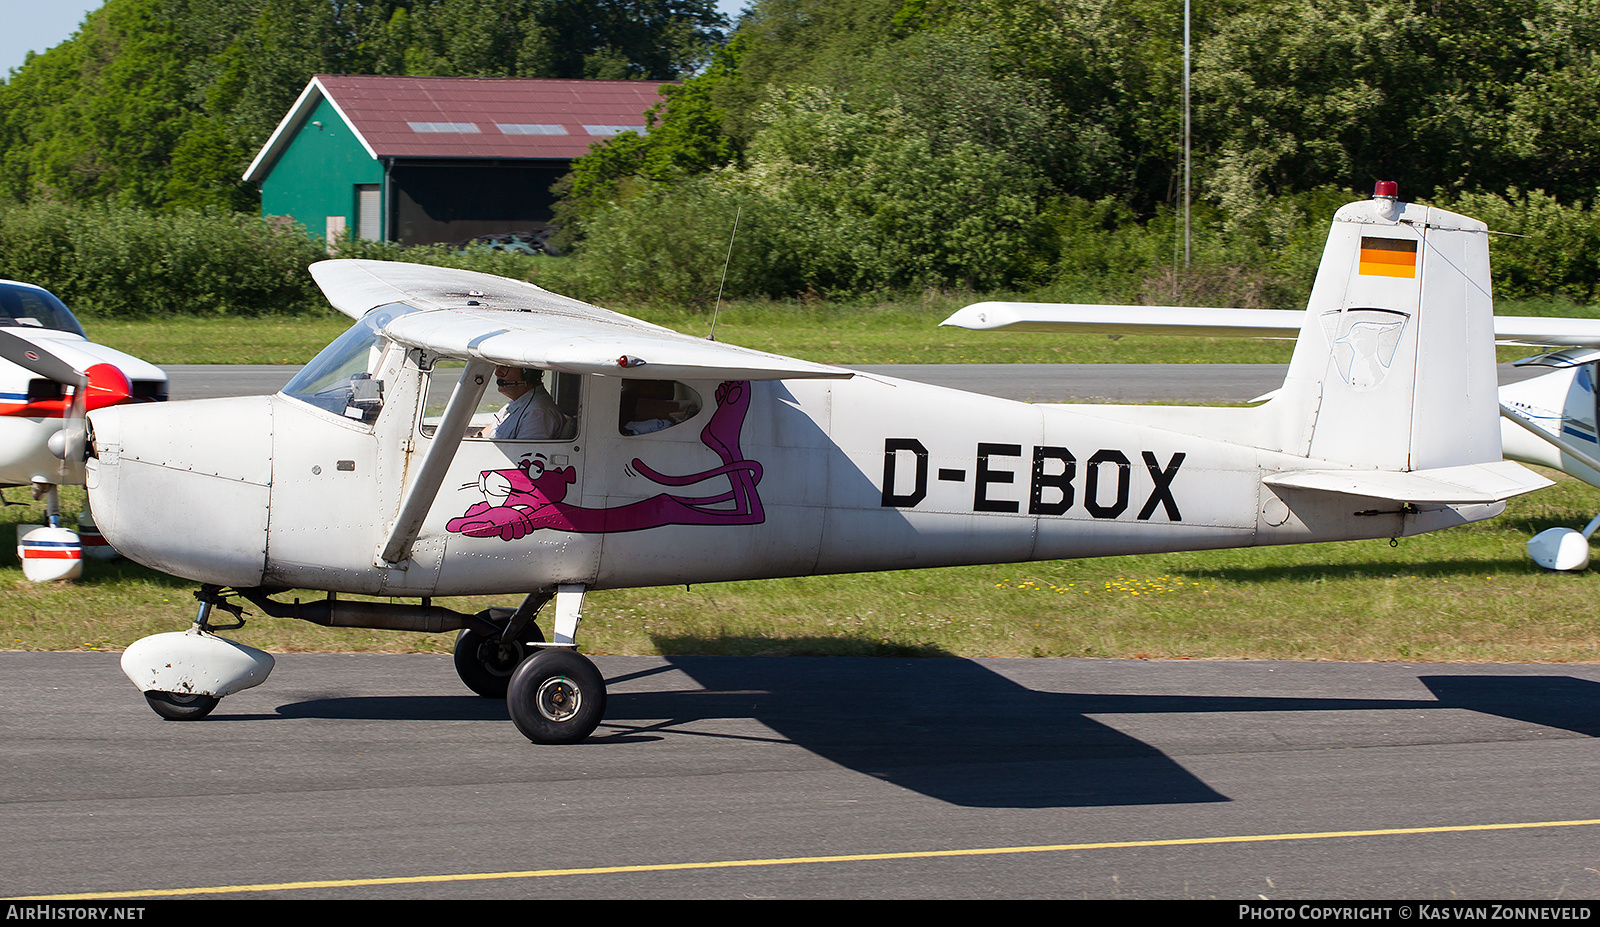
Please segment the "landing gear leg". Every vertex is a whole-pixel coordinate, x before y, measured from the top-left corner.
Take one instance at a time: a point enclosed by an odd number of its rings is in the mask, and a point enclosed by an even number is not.
[[[580,616],[585,587],[581,585],[559,586],[556,595],[556,618],[552,631],[554,640],[521,663],[511,675],[507,692],[507,707],[514,724],[530,741],[540,744],[567,744],[580,742],[594,731],[604,716],[606,693],[604,678],[592,662],[575,651],[573,641]]]
[[[53,484],[47,484],[33,483],[32,492],[34,500],[44,499],[46,504],[47,527],[58,528],[62,527],[61,523],[58,487]]]

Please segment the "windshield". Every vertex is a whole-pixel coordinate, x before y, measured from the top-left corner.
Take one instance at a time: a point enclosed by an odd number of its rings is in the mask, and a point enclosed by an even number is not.
[[[39,288],[11,283],[0,283],[0,328],[13,327],[42,328],[84,336],[84,331],[64,304],[50,293]]]
[[[345,333],[326,347],[283,388],[284,394],[323,409],[358,421],[369,422],[375,419],[382,404],[383,382],[374,378],[388,341],[382,336],[382,329],[398,316],[417,310],[406,304],[390,304],[370,311]]]

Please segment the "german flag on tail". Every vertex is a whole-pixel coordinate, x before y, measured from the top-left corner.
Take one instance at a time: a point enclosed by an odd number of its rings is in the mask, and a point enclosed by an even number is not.
[[[1417,241],[1413,239],[1393,239],[1362,236],[1358,274],[1408,278],[1416,278]]]

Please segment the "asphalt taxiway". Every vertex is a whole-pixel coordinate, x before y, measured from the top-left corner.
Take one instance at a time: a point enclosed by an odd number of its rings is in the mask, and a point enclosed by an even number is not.
[[[108,653],[0,653],[0,815],[0,894],[13,899],[77,894],[76,903],[123,904],[163,897],[319,899],[470,898],[931,898],[1575,900],[1600,898],[1600,801],[1592,784],[1600,756],[1600,666],[1506,666],[1042,659],[597,657],[612,689],[605,721],[592,739],[569,748],[529,745],[507,720],[503,704],[467,693],[446,656],[285,654],[266,685],[229,697],[203,722],[164,722],[150,711]]]

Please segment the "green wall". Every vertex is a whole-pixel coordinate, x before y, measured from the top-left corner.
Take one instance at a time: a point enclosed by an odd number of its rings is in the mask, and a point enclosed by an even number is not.
[[[324,98],[310,118],[300,128],[261,186],[263,216],[290,216],[305,226],[312,236],[323,237],[328,216],[345,216],[347,230],[355,232],[357,224],[356,184],[383,184],[383,166],[368,154],[331,104]]]

